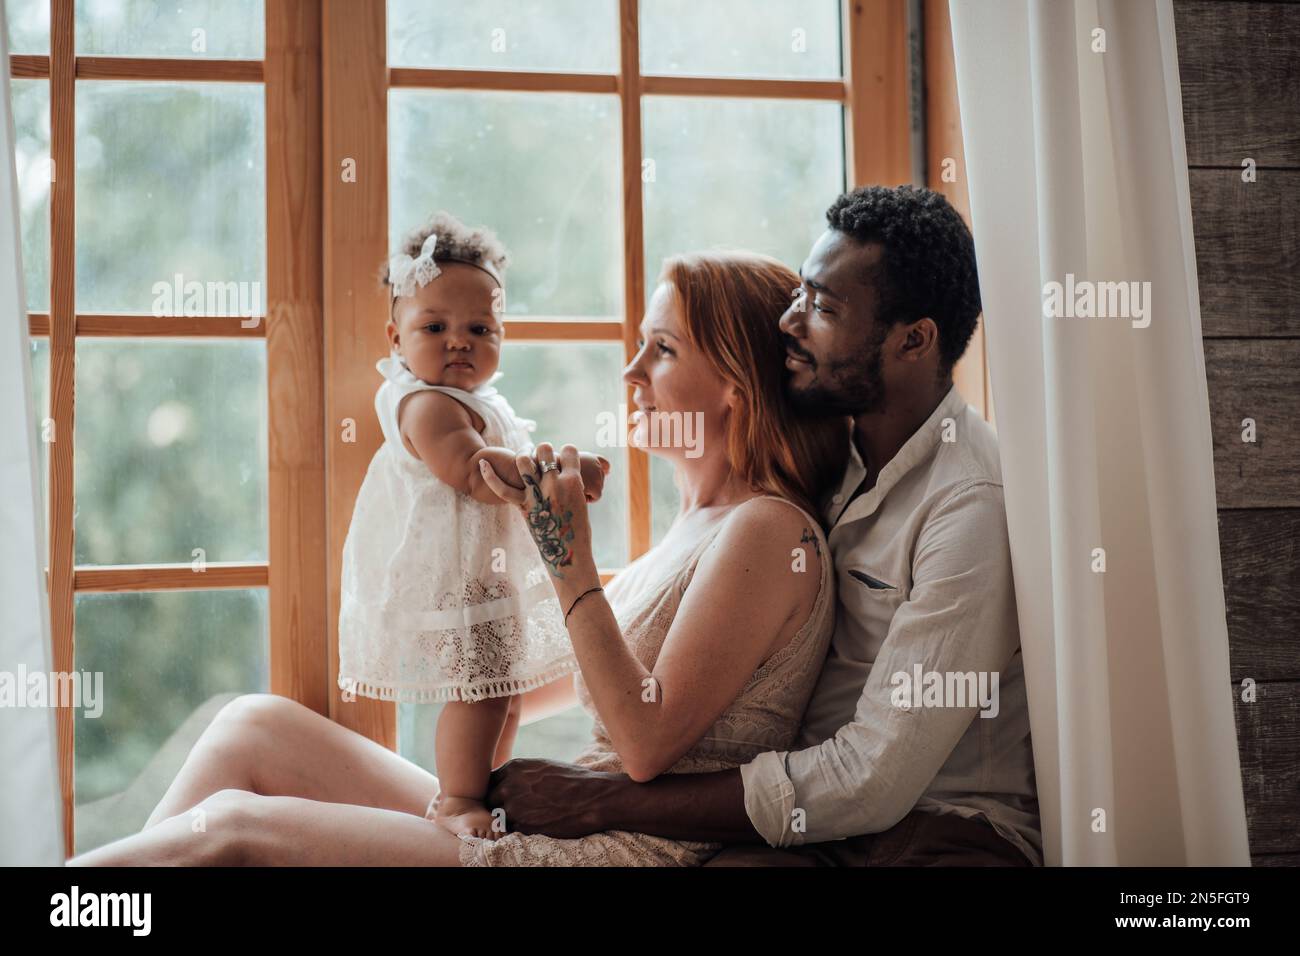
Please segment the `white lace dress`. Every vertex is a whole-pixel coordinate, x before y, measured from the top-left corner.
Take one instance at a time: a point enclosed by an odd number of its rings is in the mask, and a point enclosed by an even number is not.
[[[442,482],[405,446],[398,429],[398,411],[404,398],[420,390],[432,390],[451,395],[482,418],[484,443],[531,454],[533,447],[528,435],[535,423],[518,417],[493,384],[501,373],[472,391],[423,383],[394,355],[377,363],[385,379],[374,400],[385,441],[372,460],[357,498],[343,553],[339,631],[339,687],[364,696],[408,702],[474,700],[519,694],[576,671],[577,666],[552,583],[522,516],[516,507],[481,503]]]
[[[791,640],[762,663],[715,724],[667,773],[716,771],[741,766],[762,752],[788,750],[794,745],[802,718],[825,659],[835,621],[835,588],[829,549],[818,523],[800,508],[813,531],[821,557],[819,590],[810,614]],[[539,834],[508,833],[497,840],[463,836],[458,858],[463,866],[700,866],[719,850],[722,844],[676,840],[627,831],[606,831],[574,839],[561,839]],[[702,554],[725,523],[726,513],[682,548],[667,554],[663,545],[646,553],[611,581],[605,590],[623,635],[638,660],[648,669],[654,666]],[[622,772],[624,768],[579,674],[575,679],[580,703],[595,718],[594,739],[574,763],[597,771]]]

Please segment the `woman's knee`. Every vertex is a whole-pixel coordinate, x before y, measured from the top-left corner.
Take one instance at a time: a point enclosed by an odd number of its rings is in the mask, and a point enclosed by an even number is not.
[[[190,828],[198,848],[198,860],[202,865],[237,866],[250,864],[249,851],[254,842],[254,830],[260,817],[256,803],[265,799],[256,794],[236,789],[223,789],[210,795],[188,812]]]
[[[216,723],[263,727],[273,726],[297,716],[298,712],[306,708],[301,704],[289,698],[269,693],[250,693],[240,695],[229,702],[219,711],[214,721]]]
[[[226,752],[253,752],[264,741],[282,736],[283,728],[296,716],[295,711],[303,706],[290,699],[271,694],[246,694],[233,699],[219,711],[205,734],[208,744],[216,746]]]
[[[269,694],[246,694],[233,699],[220,710],[201,736],[195,747],[197,755],[191,758],[222,767],[221,780],[252,788],[256,769],[266,758],[275,741],[283,736],[283,727],[291,718],[292,708],[302,706],[288,699]]]

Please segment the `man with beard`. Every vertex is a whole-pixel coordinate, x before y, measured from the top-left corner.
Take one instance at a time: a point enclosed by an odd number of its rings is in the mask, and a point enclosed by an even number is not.
[[[1042,863],[1037,801],[999,460],[994,430],[957,394],[951,371],[970,341],[981,309],[972,234],[942,196],[923,188],[872,186],[841,195],[827,211],[828,226],[800,269],[802,283],[779,325],[786,338],[789,395],[802,409],[853,416],[852,452],[841,486],[824,505],[840,603],[831,649],[803,721],[797,750],[763,753],[743,767],[713,773],[667,774],[647,783],[545,760],[513,759],[494,774],[489,805],[503,807],[511,828],[568,838],[604,830],[640,831],[670,838],[731,843],[710,865],[1029,865]],[[976,702],[952,690],[973,678],[990,679],[1000,699],[982,715]],[[934,675],[923,693],[908,686],[913,674]]]

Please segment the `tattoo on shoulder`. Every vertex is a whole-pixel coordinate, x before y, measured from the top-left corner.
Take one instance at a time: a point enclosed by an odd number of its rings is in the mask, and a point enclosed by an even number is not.
[[[570,543],[574,538],[572,511],[567,511],[561,516],[553,512],[551,499],[543,495],[539,484],[533,475],[527,475],[522,477],[529,492],[528,501],[523,508],[530,532],[549,571],[553,577],[563,579],[562,568],[572,564],[572,548]]]
[[[817,537],[809,527],[804,527],[800,542],[803,543],[811,543],[815,554],[819,557],[821,556],[820,547]]]

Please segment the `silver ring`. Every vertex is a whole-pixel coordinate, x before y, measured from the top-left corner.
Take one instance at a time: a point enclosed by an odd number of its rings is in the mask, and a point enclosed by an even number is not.
[[[560,466],[557,462],[551,461],[543,461],[539,463],[539,474],[543,476],[550,471],[555,470],[559,470]]]

